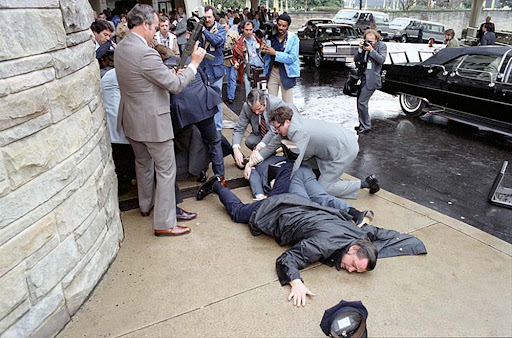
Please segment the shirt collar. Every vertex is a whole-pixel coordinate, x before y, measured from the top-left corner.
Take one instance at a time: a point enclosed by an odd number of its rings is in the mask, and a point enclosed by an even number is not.
[[[148,44],[145,38],[144,38],[140,35],[134,32],[132,32],[132,33],[142,40],[147,46]]]

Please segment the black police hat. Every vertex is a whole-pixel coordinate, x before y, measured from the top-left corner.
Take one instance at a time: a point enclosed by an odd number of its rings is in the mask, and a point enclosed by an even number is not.
[[[348,302],[342,300],[339,304],[325,311],[320,326],[326,336],[337,337],[351,337],[356,338],[363,337],[367,337],[366,320],[368,316],[368,312],[364,305],[359,301]]]

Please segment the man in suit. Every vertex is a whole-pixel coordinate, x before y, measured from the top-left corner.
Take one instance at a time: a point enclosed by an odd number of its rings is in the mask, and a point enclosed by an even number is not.
[[[142,216],[148,216],[154,205],[154,214],[153,227],[156,236],[175,236],[189,233],[190,229],[176,224],[176,203],[174,190],[176,169],[173,140],[174,137],[170,113],[170,93],[178,93],[193,80],[198,67],[205,55],[205,50],[196,46],[188,68],[176,74],[164,65],[158,52],[148,46],[154,37],[159,20],[157,15],[151,6],[138,4],[128,14],[128,25],[130,32],[119,45],[115,55],[116,73],[121,93],[118,120],[118,130],[122,127],[134,151],[139,203]],[[154,175],[155,170],[157,180],[156,191]]]
[[[357,106],[359,117],[359,126],[355,128],[360,135],[371,131],[371,122],[368,105],[369,101],[375,90],[381,88],[381,70],[387,55],[387,47],[381,40],[381,35],[376,31],[371,29],[367,29],[364,34],[360,42],[358,53],[355,58],[355,62],[359,65],[359,69],[362,74],[361,79],[361,89],[357,99]]]
[[[328,194],[343,198],[356,198],[360,188],[369,188],[372,195],[380,189],[377,178],[373,175],[368,176],[365,180],[347,181],[341,181],[340,178],[348,165],[350,165],[357,155],[359,148],[355,135],[339,125],[319,120],[308,120],[303,118],[286,105],[272,111],[269,117],[271,124],[278,134],[272,138],[271,142],[251,159],[246,166],[245,177],[249,178],[253,166],[271,156],[281,145],[284,138],[294,142],[296,150],[291,149],[296,155],[292,176],[303,163],[314,169],[318,169],[319,173],[318,181]]]
[[[187,40],[187,35],[186,37],[187,29],[187,21],[185,18],[185,13],[180,14],[180,8],[183,12],[183,9],[181,6],[178,10],[177,21],[175,33],[177,38],[177,42],[179,47],[180,54],[183,54],[184,51],[186,46]]]
[[[480,45],[484,46],[487,45],[494,45],[495,43],[496,37],[494,32],[493,31],[493,26],[491,26],[491,23],[485,23],[482,28],[483,34],[480,41]]]
[[[247,138],[245,142],[247,147],[252,150],[257,150],[250,156],[254,156],[272,140],[274,133],[269,118],[270,112],[282,106],[290,106],[293,111],[299,114],[298,110],[293,104],[289,105],[277,97],[264,93],[261,89],[254,88],[249,92],[246,103],[244,103],[233,132],[233,148],[235,160],[238,166],[243,167],[243,155],[239,148],[248,125],[250,124],[252,129],[251,133]]]

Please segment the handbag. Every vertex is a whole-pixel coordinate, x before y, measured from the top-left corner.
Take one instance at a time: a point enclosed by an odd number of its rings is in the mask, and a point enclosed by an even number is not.
[[[350,73],[348,78],[345,84],[343,89],[343,93],[350,96],[356,97],[359,95],[361,88],[361,75],[359,74],[359,70],[352,70]]]

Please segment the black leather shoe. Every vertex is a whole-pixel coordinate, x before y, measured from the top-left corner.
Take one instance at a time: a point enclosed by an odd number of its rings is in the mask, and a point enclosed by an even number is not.
[[[377,177],[373,174],[364,179],[369,185],[370,186],[369,191],[370,194],[374,194],[380,190],[380,186],[379,186]]]
[[[228,104],[233,104],[234,102],[234,100],[232,99],[228,99]]]
[[[373,211],[369,210],[365,210],[365,211],[360,212],[359,216],[354,221],[359,228],[360,228],[366,224],[368,224],[365,222],[365,218],[366,216],[369,220],[370,223],[373,220],[374,216],[374,215]]]
[[[197,200],[202,200],[208,195],[213,192],[212,188],[214,183],[216,182],[220,182],[221,180],[219,176],[215,175],[211,178],[200,187],[197,192],[196,197]]]
[[[205,170],[201,171],[196,181],[202,183],[206,182],[207,178],[207,175]]]
[[[154,207],[151,207],[150,210],[145,212],[141,210],[140,212],[142,217],[149,217]]]
[[[176,216],[177,220],[179,220],[186,221],[195,219],[197,217],[197,213],[189,212],[183,209],[179,208],[179,212],[177,212]]]

